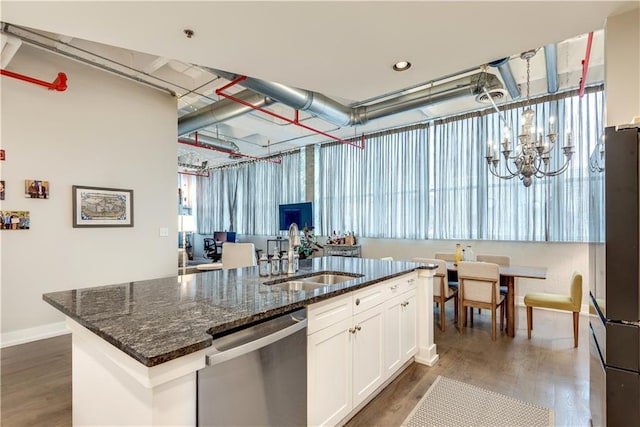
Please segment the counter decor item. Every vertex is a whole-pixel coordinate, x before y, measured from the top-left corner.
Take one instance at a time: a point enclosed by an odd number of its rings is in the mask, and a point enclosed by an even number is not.
[[[72,190],[73,216],[73,228],[90,227],[133,227],[133,190],[105,188],[73,185]]]
[[[258,265],[259,263],[259,275],[262,277],[266,277],[270,275],[270,265],[269,260],[266,254],[262,253],[259,260]]]
[[[457,243],[455,249],[454,263],[456,264],[461,261],[463,260],[463,253],[462,248],[460,243]]]
[[[280,275],[280,260],[279,251],[276,249],[270,261],[271,267],[271,275],[274,276]]]
[[[300,246],[296,249],[300,259],[305,259],[312,256],[312,254],[323,247],[317,243],[317,238],[313,232],[313,227],[304,227],[302,231],[303,232],[300,238]]]

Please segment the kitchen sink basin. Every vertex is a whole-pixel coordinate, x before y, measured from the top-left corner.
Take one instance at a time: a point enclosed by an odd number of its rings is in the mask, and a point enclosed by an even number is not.
[[[336,274],[324,273],[300,279],[300,281],[312,283],[321,283],[325,285],[331,285],[348,281],[353,280],[358,277],[361,277],[361,275],[354,275]]]
[[[309,291],[352,280],[363,276],[359,274],[322,273],[320,273],[310,276],[301,278],[297,277],[292,277],[291,280],[280,280],[273,282],[265,282],[264,284],[274,288],[289,291]]]
[[[287,291],[310,291],[327,286],[327,284],[321,283],[317,283],[300,280],[291,280],[270,285],[271,287],[281,289]]]

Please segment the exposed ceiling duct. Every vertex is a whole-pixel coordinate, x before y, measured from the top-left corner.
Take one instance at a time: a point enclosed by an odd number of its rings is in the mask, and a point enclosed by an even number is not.
[[[483,72],[479,72],[472,75],[456,79],[442,84],[429,86],[419,90],[393,97],[377,103],[364,106],[352,107],[346,106],[319,93],[291,87],[281,84],[248,77],[238,84],[297,110],[308,111],[329,122],[341,126],[352,126],[364,124],[372,120],[445,101],[465,96],[477,95],[483,92],[483,87],[489,90],[501,89],[502,85],[498,78],[494,75]],[[230,81],[234,81],[242,76],[220,70],[210,69],[216,74]]]
[[[556,93],[559,88],[558,84],[557,61],[557,44],[549,44],[544,47],[546,70],[547,83],[548,93]]]
[[[489,66],[498,68],[501,76],[510,95],[513,100],[519,99],[521,95],[520,89],[515,81],[512,71],[509,65],[510,58],[506,57],[489,63]]]
[[[233,142],[211,137],[204,135],[198,134],[197,141],[195,139],[183,136],[178,138],[178,142],[185,145],[190,146],[204,148],[208,148],[227,153],[235,154],[240,152],[239,147]]]
[[[180,136],[191,133],[197,130],[220,123],[246,113],[253,111],[252,108],[246,106],[227,99],[223,99],[191,113],[186,114],[178,119],[178,135]],[[271,105],[274,101],[266,97],[249,90],[244,90],[235,95],[237,97],[253,105],[261,107]]]

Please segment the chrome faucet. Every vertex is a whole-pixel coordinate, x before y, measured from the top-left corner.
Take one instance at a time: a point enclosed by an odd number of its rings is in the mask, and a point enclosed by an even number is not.
[[[292,223],[289,228],[289,237],[288,260],[288,269],[287,274],[294,274],[295,272],[294,260],[295,260],[294,254],[295,248],[299,247],[301,243],[299,229],[296,223]]]

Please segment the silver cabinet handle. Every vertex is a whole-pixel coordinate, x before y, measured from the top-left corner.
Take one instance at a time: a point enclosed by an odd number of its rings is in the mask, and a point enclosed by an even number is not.
[[[362,329],[360,325],[356,325],[355,328],[356,331],[360,331]]]
[[[356,305],[359,305],[360,304],[360,300],[358,297],[355,302]]]
[[[408,283],[412,283],[416,280],[414,279],[410,279],[409,278]]]
[[[398,288],[398,287],[397,283],[396,285],[390,286],[389,290],[390,288],[390,290],[394,290]]]
[[[356,333],[356,329],[352,328],[349,328],[349,333],[354,334]]]
[[[400,306],[405,307],[409,305],[409,301],[406,301],[400,304],[402,305]]]

